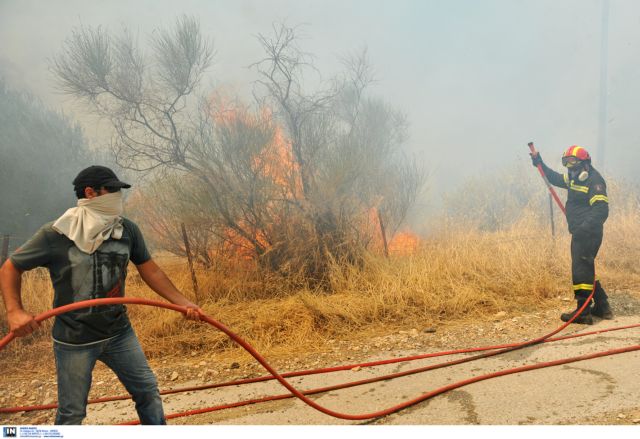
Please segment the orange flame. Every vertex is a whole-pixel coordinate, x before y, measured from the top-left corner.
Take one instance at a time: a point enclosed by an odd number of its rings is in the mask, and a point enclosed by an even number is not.
[[[396,233],[391,237],[389,237],[389,231],[385,230],[387,241],[387,248],[390,255],[398,255],[403,256],[415,254],[419,246],[421,241],[418,235],[407,229]],[[383,227],[380,223],[380,218],[376,208],[369,209],[367,230],[374,237],[372,246],[375,251],[379,252],[383,252],[384,246],[382,235],[382,231]]]
[[[218,91],[210,98],[213,119],[218,123],[231,124],[239,121],[248,126],[257,126],[266,122],[273,126],[273,135],[271,140],[261,152],[252,158],[253,171],[271,181],[273,185],[281,190],[281,199],[298,200],[302,197],[302,181],[300,169],[293,155],[291,140],[287,138],[282,126],[273,123],[273,115],[270,109],[262,109],[259,114],[253,114],[245,109],[235,100]],[[231,228],[224,232],[224,251],[242,260],[253,259],[256,255],[252,241]],[[396,255],[407,255],[415,253],[420,242],[419,236],[407,230],[395,234],[388,242],[389,253]],[[377,208],[371,207],[361,218],[360,230],[373,238],[372,248],[382,252],[383,246],[380,224],[377,214]],[[267,224],[264,230],[253,230],[251,238],[263,248],[269,248],[267,237],[270,231],[277,224]],[[270,216],[277,219],[281,217],[277,211],[281,206],[277,202],[267,207],[272,211]],[[247,224],[238,224],[245,230],[252,230]]]
[[[401,255],[403,256],[415,254],[417,250],[420,243],[420,238],[414,233],[407,230],[396,233],[388,245],[390,254]]]
[[[302,192],[302,187],[299,167],[293,157],[291,142],[286,136],[282,127],[273,123],[273,115],[271,109],[263,108],[258,114],[252,113],[244,108],[236,101],[227,97],[219,91],[210,98],[212,116],[217,123],[226,124],[233,124],[238,122],[249,127],[272,126],[273,130],[272,138],[251,160],[252,171],[256,174],[271,181],[272,185],[281,191],[278,198],[289,200],[298,199]],[[252,235],[250,239],[235,230],[230,228],[224,232],[225,250],[241,259],[250,259],[256,256],[255,246],[252,241],[256,242],[263,248],[269,248],[268,240],[269,230],[276,224],[267,224],[263,230],[254,228],[240,221],[239,226]],[[280,217],[276,209],[282,207],[279,203],[273,202],[266,207],[271,211],[271,217],[276,219]]]

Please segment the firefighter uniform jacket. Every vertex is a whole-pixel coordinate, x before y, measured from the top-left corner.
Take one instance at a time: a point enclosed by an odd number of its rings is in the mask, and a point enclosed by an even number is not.
[[[590,166],[588,178],[582,182],[577,179],[571,179],[568,174],[561,174],[554,171],[542,163],[543,169],[550,183],[555,186],[567,189],[568,193],[566,205],[566,217],[570,234],[597,234],[602,235],[603,225],[609,214],[608,200],[605,181],[597,170]]]

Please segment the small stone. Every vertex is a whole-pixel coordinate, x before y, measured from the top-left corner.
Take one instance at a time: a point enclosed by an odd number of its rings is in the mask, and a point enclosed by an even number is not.
[[[635,424],[636,424],[640,423],[640,418],[636,418],[631,421]]]
[[[104,381],[99,381],[94,384],[98,386],[104,384]]]
[[[508,314],[504,311],[501,311],[499,312],[494,315],[494,317],[499,318],[505,317]]]
[[[359,366],[357,366],[353,368],[350,370],[356,372],[361,370],[361,367]]]
[[[32,423],[36,425],[41,425],[46,423],[48,419],[46,418],[49,418],[45,415],[40,415],[42,416],[38,416],[33,419]]]
[[[198,364],[201,366],[205,366],[207,364],[206,361],[202,361]]]
[[[436,329],[434,328],[426,328],[422,330],[424,331],[422,332],[427,333],[436,333]]]
[[[37,386],[41,384],[41,382],[39,380],[35,379],[33,380],[32,380],[30,384],[33,386]]]
[[[230,365],[230,369],[236,369],[240,368],[240,364],[236,362],[234,362]]]
[[[620,419],[626,419],[627,416],[621,413],[616,416]]]
[[[19,398],[23,397],[27,394],[24,392],[18,392],[13,395],[17,398]]]
[[[175,381],[178,378],[179,374],[175,371],[171,374],[170,379],[171,381]]]
[[[197,352],[196,351],[192,351],[190,355],[193,357],[197,355]]]

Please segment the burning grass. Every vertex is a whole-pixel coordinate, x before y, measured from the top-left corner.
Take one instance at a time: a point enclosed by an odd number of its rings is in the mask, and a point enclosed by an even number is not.
[[[389,259],[375,255],[368,255],[363,268],[333,262],[330,280],[333,293],[294,288],[301,283],[262,273],[249,266],[219,266],[215,269],[197,271],[201,293],[201,305],[208,314],[228,326],[269,357],[312,351],[320,348],[330,339],[347,339],[404,328],[422,328],[458,322],[468,319],[485,319],[500,311],[522,313],[552,306],[556,297],[571,297],[570,283],[569,238],[563,228],[553,240],[547,227],[533,217],[526,217],[504,231],[480,232],[472,227],[452,226],[444,223],[411,254],[392,254]],[[152,357],[175,355],[196,350],[212,351],[242,358],[243,354],[220,333],[212,328],[183,320],[180,315],[163,309],[131,306],[129,310],[133,323],[147,353]],[[607,224],[605,240],[598,262],[598,272],[606,289],[640,289],[640,270],[636,263],[640,255],[640,218],[637,203],[622,208]],[[0,354],[0,362],[8,366],[41,354],[49,347],[49,323],[36,335],[13,343]],[[37,270],[24,275],[24,306],[32,312],[39,313],[49,308],[52,294],[46,272]],[[190,276],[182,259],[158,257],[159,261],[179,288],[192,296]],[[145,287],[132,269],[128,281],[128,296],[158,298]]]

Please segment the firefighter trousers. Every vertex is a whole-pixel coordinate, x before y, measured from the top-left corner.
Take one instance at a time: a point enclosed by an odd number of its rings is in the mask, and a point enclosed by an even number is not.
[[[580,301],[580,299],[585,300],[591,293],[594,287],[595,267],[595,257],[596,257],[602,242],[603,236],[602,232],[585,234],[581,233],[572,235],[571,244],[572,274],[573,288],[576,299]],[[599,280],[595,280],[595,290],[593,298],[596,304],[601,303],[607,300],[607,296],[605,291],[602,287]]]

